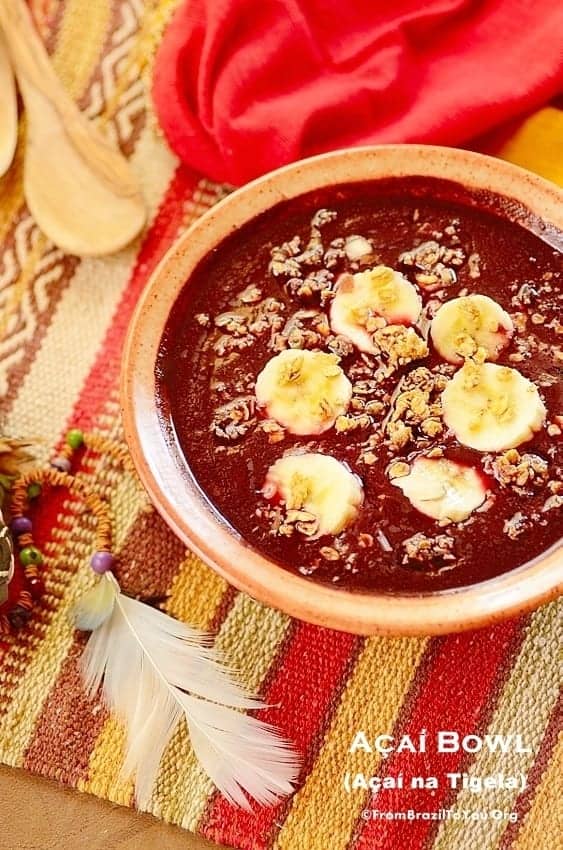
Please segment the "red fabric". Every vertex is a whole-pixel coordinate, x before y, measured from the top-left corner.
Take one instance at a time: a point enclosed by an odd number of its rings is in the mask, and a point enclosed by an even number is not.
[[[189,165],[215,179],[237,184],[300,157],[345,146],[369,143],[413,141],[458,144],[539,105],[563,89],[563,2],[556,0],[305,0],[185,0],[174,16],[158,52],[154,78],[154,98],[159,119],[173,149]]]

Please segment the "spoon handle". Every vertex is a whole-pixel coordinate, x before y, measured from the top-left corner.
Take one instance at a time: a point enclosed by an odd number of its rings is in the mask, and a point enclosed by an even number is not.
[[[18,130],[17,125],[17,101],[14,77],[9,57],[2,33],[0,30],[0,178],[7,172],[12,162],[16,147]]]
[[[24,0],[0,0],[0,26],[4,31],[8,51],[24,98],[40,93],[52,103],[59,113],[65,113],[70,105],[74,106],[55,72],[42,40],[38,33],[29,10]]]

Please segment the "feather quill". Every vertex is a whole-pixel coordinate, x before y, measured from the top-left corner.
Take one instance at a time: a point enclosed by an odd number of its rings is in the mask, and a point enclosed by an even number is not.
[[[210,637],[136,600],[122,595],[113,574],[107,572],[88,598],[79,601],[75,614],[78,628],[94,628],[80,662],[86,692],[93,697],[101,687],[106,704],[126,723],[127,739],[123,776],[135,776],[136,799],[141,808],[147,808],[164,751],[179,723],[185,720],[194,751],[202,767],[224,796],[234,805],[250,810],[249,797],[263,805],[271,805],[292,791],[299,772],[299,760],[291,745],[271,726],[243,711],[264,708],[264,703],[248,693],[229,672],[212,646]]]

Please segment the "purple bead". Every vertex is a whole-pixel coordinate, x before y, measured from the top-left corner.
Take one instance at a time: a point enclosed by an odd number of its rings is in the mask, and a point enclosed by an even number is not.
[[[21,534],[31,533],[32,529],[32,523],[30,519],[24,516],[16,517],[11,521],[10,526],[12,533],[16,536],[23,535]]]
[[[71,469],[71,462],[67,458],[60,456],[56,456],[51,462],[51,466],[56,469],[62,472],[68,473]]]
[[[91,556],[90,565],[94,572],[101,575],[108,571],[112,568],[114,560],[113,555],[107,551],[97,551]]]

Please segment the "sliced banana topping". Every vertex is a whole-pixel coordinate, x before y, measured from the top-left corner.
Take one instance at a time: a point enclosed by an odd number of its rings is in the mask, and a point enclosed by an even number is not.
[[[479,363],[468,360],[449,382],[441,396],[444,422],[454,433],[460,443],[480,451],[497,452],[516,447],[532,438],[533,434],[542,428],[546,417],[546,409],[535,385],[515,369],[490,363]]]
[[[474,356],[479,349],[483,349],[487,360],[496,360],[501,352],[508,344],[514,332],[514,327],[511,317],[497,302],[485,295],[475,294],[469,296],[454,298],[439,308],[431,323],[431,336],[433,344],[440,355],[449,362],[457,364],[462,363],[464,359]]]
[[[477,508],[483,504],[487,496],[487,483],[482,473],[471,467],[446,458],[431,458],[419,457],[411,465],[407,475],[402,469],[401,474],[394,476],[393,467],[389,472],[392,483],[400,489],[415,508],[425,515],[442,522],[458,522],[464,520]]]
[[[311,541],[325,535],[336,535],[354,520],[363,501],[364,493],[361,480],[343,463],[330,456],[317,453],[306,453],[286,456],[278,460],[269,468],[262,491],[263,495],[270,501],[280,500],[284,505],[287,513],[291,517],[291,512],[299,512],[303,519],[305,529],[308,525],[307,535]]]
[[[345,413],[352,397],[352,385],[338,364],[339,360],[337,355],[316,351],[290,349],[283,351],[269,360],[257,377],[255,390],[258,406],[266,410],[268,417],[275,420],[293,434],[301,435],[320,434],[333,426],[337,417]]]
[[[389,267],[381,265],[355,274],[344,274],[340,276],[335,296],[331,304],[330,319],[334,333],[348,337],[362,352],[377,353],[372,338],[374,332],[387,324],[395,324],[410,325],[416,322],[420,314],[422,305],[421,299],[415,288],[403,275]]]

